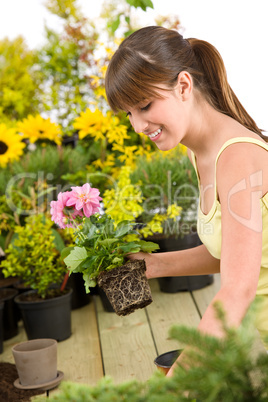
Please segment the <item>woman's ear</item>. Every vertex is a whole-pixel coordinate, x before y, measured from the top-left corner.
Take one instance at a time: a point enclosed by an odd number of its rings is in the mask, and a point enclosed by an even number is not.
[[[186,71],[183,71],[178,74],[177,83],[177,84],[175,88],[177,92],[177,95],[182,99],[180,100],[184,101],[188,100],[191,95],[193,87],[193,83],[191,75]]]

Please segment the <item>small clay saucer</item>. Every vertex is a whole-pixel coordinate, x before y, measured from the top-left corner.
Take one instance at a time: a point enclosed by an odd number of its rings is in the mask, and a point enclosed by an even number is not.
[[[14,385],[16,388],[25,390],[30,389],[36,389],[45,390],[43,391],[49,390],[57,386],[62,380],[64,376],[64,373],[60,371],[57,371],[57,377],[53,380],[46,383],[41,384],[31,385],[24,386],[20,383],[19,378],[14,381]]]

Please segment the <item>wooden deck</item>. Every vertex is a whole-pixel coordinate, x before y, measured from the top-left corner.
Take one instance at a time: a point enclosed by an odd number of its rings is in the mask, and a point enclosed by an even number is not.
[[[202,289],[191,292],[182,292],[171,294],[160,292],[157,280],[150,280],[153,298],[153,303],[144,309],[138,310],[127,317],[120,317],[113,313],[104,311],[101,301],[99,296],[92,296],[91,301],[87,306],[72,311],[72,335],[69,339],[58,343],[58,370],[63,371],[65,380],[94,385],[104,375],[110,375],[116,384],[131,379],[146,380],[150,377],[156,368],[153,362],[157,355],[183,346],[168,337],[168,331],[172,324],[177,323],[195,327],[199,324],[200,318],[220,286],[220,275],[214,275],[214,283]],[[19,333],[16,337],[4,342],[4,350],[0,357],[0,361],[14,363],[11,348],[14,344],[27,340],[21,321]]]

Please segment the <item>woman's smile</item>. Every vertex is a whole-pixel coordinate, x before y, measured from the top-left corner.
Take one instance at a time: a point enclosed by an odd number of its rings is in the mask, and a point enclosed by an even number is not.
[[[148,135],[149,138],[153,141],[157,141],[157,139],[159,139],[161,135],[162,131],[162,128],[159,128],[159,129],[155,131]]]

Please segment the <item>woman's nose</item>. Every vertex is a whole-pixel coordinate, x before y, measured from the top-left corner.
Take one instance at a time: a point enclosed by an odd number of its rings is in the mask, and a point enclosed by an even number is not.
[[[147,127],[148,127],[148,123],[143,117],[139,116],[134,116],[132,115],[130,119],[130,121],[133,127],[135,132],[138,133],[145,132]]]

